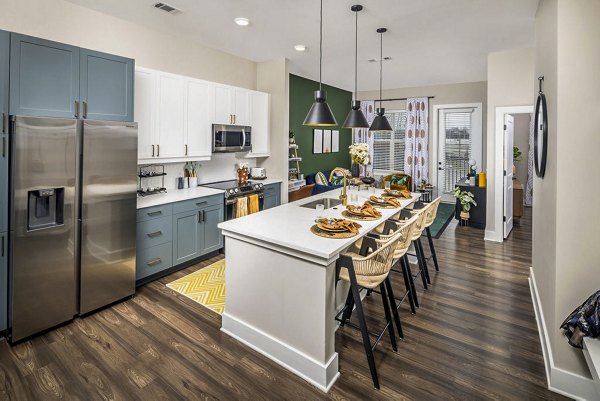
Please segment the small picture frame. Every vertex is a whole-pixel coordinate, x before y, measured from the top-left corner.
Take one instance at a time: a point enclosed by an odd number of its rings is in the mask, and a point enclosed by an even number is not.
[[[332,130],[332,141],[331,150],[334,154],[335,153],[339,152],[339,130]]]
[[[331,153],[332,151],[332,131],[330,130],[324,130],[323,133],[323,152],[321,153]]]
[[[313,132],[313,154],[319,154],[323,153],[323,130],[321,129],[314,129]]]

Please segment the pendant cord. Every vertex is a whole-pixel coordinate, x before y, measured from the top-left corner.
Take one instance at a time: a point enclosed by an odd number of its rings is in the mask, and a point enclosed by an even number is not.
[[[354,100],[358,99],[357,98],[357,54],[358,44],[357,46],[358,34],[357,32],[358,28],[358,12],[355,12],[355,81],[354,92],[355,92],[354,96]]]
[[[380,35],[380,93],[379,106],[381,109],[382,97],[382,64],[383,60],[382,51],[383,45],[382,47],[383,39],[383,31]]]
[[[320,52],[319,73],[319,89],[321,92],[322,88],[322,40],[323,34],[322,36],[323,28],[323,0],[321,0],[320,3],[320,48],[319,46]]]

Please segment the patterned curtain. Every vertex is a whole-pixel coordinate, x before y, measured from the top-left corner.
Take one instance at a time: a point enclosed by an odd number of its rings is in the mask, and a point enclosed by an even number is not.
[[[533,145],[534,137],[534,115],[532,112],[530,115],[529,140],[528,163],[528,170],[526,187],[525,194],[525,206],[532,206],[533,200],[533,176],[534,168],[533,164],[534,154],[534,143]]]
[[[407,98],[407,121],[406,126],[405,151],[404,172],[412,177],[413,189],[423,180],[429,181],[428,171],[429,163],[429,153],[428,140],[429,136],[428,127],[428,111],[429,109],[427,97]]]
[[[374,152],[374,142],[373,135],[370,133],[368,128],[360,128],[356,129],[353,129],[353,143],[367,143],[369,146],[369,158],[371,162],[367,167],[367,173],[371,176],[373,176],[373,164],[372,164]],[[370,126],[375,116],[375,109],[373,100],[362,100],[361,103],[361,109],[365,116]]]

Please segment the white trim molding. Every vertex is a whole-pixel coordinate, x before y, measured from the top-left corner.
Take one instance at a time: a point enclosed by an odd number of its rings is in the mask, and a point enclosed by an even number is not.
[[[555,392],[572,398],[578,400],[588,401],[598,400],[600,396],[597,392],[593,380],[557,367],[554,363],[548,331],[545,322],[544,316],[533,269],[531,266],[530,269],[529,282],[532,300],[538,328],[545,366],[548,389]]]
[[[504,242],[503,227],[503,213],[504,191],[503,168],[504,134],[504,114],[529,114],[534,112],[533,105],[526,105],[524,106],[516,106],[496,107],[495,114],[495,132],[493,141],[488,141],[488,148],[492,145],[493,153],[492,151],[493,159],[489,161],[490,152],[488,152],[488,165],[494,166],[493,176],[494,180],[493,188],[488,186],[488,191],[492,190],[491,194],[493,198],[494,210],[494,214],[493,218],[494,224],[494,230],[486,230],[484,239],[489,241]],[[485,226],[490,227],[489,221]],[[489,203],[490,196],[487,197]]]

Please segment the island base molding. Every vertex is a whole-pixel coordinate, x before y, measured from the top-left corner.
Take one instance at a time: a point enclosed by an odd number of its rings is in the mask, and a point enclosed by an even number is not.
[[[225,312],[222,316],[222,326],[221,331],[234,338],[307,381],[324,392],[328,392],[340,375],[338,367],[338,355],[336,352],[327,363],[323,364],[301,353],[275,338],[229,315]]]

